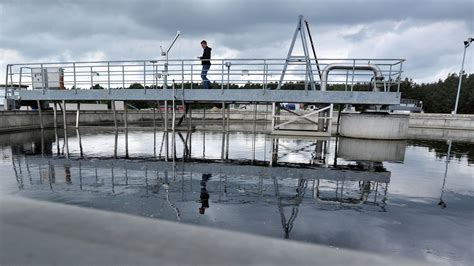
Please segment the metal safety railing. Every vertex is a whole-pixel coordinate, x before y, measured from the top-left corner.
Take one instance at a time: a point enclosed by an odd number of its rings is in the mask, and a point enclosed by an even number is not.
[[[40,89],[44,90],[53,89],[77,90],[88,89],[105,89],[109,90],[129,88],[136,89],[155,89],[170,88],[173,83],[179,88],[186,89],[201,89],[201,61],[197,59],[171,59],[165,60],[96,61],[7,64],[6,68],[5,93],[5,99],[14,95],[18,89]],[[362,90],[395,91],[399,91],[404,59],[325,59],[311,60],[312,72],[308,71],[305,58],[291,62],[286,70],[281,89],[295,89],[308,90],[308,75],[314,75],[315,89],[340,90]],[[266,90],[277,89],[286,59],[211,59],[212,66],[207,74],[213,89],[220,89],[249,88]],[[325,75],[321,76],[316,69],[316,63]],[[369,67],[378,70],[371,72]]]

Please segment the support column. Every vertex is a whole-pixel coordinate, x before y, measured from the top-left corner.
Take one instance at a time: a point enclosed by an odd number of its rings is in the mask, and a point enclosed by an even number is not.
[[[77,102],[76,115],[76,121],[75,128],[78,129],[79,129],[80,112],[80,102]]]
[[[115,101],[111,101],[111,106],[113,114],[114,124],[114,128],[115,126],[116,132],[118,130],[117,117],[115,105]]]
[[[164,127],[165,146],[165,161],[168,161],[169,155],[169,144],[168,127],[168,101],[165,101],[165,105],[164,103],[165,109]]]
[[[53,120],[54,126],[55,130],[57,127],[57,105],[56,101],[54,101],[53,108],[53,116],[54,122]]]
[[[114,124],[115,130],[114,147],[114,158],[117,158],[118,142],[118,132],[117,117],[115,105],[115,101],[111,101],[111,107],[113,112]]]
[[[124,118],[125,136],[125,150],[126,158],[130,157],[129,156],[128,141],[128,110],[126,101],[124,101]]]
[[[43,129],[44,129],[43,119],[42,112],[41,101],[38,100],[36,101],[37,103],[39,118],[40,128]]]

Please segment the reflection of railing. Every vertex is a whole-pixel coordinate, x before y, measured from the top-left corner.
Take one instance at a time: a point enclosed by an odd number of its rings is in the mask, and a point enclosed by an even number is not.
[[[281,166],[275,167],[271,167],[255,165],[251,165],[244,161],[236,161],[232,163],[223,163],[219,160],[209,160],[195,161],[191,163],[179,163],[160,161],[151,161],[147,162],[139,161],[120,161],[111,159],[95,160],[82,160],[56,159],[52,160],[38,157],[32,157],[28,159],[28,162],[44,166],[49,164],[59,166],[78,167],[80,163],[82,167],[105,169],[117,169],[140,170],[146,169],[152,171],[163,171],[174,172],[177,166],[183,172],[205,173],[214,172],[231,175],[254,176],[265,176],[287,178],[298,178],[315,179],[317,176],[332,180],[369,181],[390,182],[390,172],[374,172],[357,170],[350,166],[326,167],[305,167],[300,164],[293,164],[287,163]]]
[[[6,70],[6,85],[8,89],[5,94],[6,98],[9,94],[8,90],[14,90],[14,84],[39,89],[109,89],[134,88],[153,89],[166,87],[171,80],[183,88],[195,89],[200,87],[195,83],[200,83],[201,65],[200,60],[191,59],[183,60],[149,60],[69,62],[41,63],[8,64]],[[217,87],[223,90],[237,87],[269,89],[276,89],[286,59],[213,59],[211,68],[208,73],[211,80],[215,81]],[[316,70],[311,74],[318,78],[314,82],[320,86],[328,84],[345,84],[343,88],[353,90],[356,84],[374,84],[374,73],[362,71],[361,67],[369,65],[379,70],[375,76],[375,81],[384,81],[386,91],[391,91],[393,86],[397,86],[398,92],[402,71],[403,59],[318,59],[319,64],[322,68],[336,65],[350,65],[352,68],[337,69],[325,74],[327,78],[323,85]],[[291,65],[286,71],[286,77],[282,89],[304,89],[308,83],[306,67],[306,62],[302,59],[301,64]],[[317,64],[313,59],[312,64]]]
[[[314,192],[314,197],[318,199],[321,202],[339,203],[341,208],[357,208],[363,206],[368,206],[368,210],[371,206],[376,207],[376,211],[386,211],[386,202],[389,182],[380,181],[360,181],[356,182],[347,180],[337,181],[318,179],[315,183],[313,188]]]

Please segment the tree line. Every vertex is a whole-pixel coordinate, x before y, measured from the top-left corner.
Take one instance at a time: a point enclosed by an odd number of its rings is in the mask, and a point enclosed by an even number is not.
[[[427,113],[451,113],[454,109],[459,77],[457,74],[449,74],[446,79],[431,83],[425,83],[417,84],[411,79],[406,79],[400,83],[400,90],[402,94],[402,98],[406,98],[419,100],[423,102],[423,110]],[[462,114],[474,114],[474,73],[463,75],[457,113]]]

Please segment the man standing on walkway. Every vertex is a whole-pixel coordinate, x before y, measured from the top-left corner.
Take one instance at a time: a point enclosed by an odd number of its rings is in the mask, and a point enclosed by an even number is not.
[[[210,60],[211,58],[211,50],[213,49],[207,46],[207,42],[204,40],[202,41],[201,42],[201,46],[203,49],[203,54],[199,59],[201,60],[202,68],[201,77],[203,81],[203,89],[209,89],[209,86],[210,82],[207,78],[207,74],[210,68],[211,64]]]

